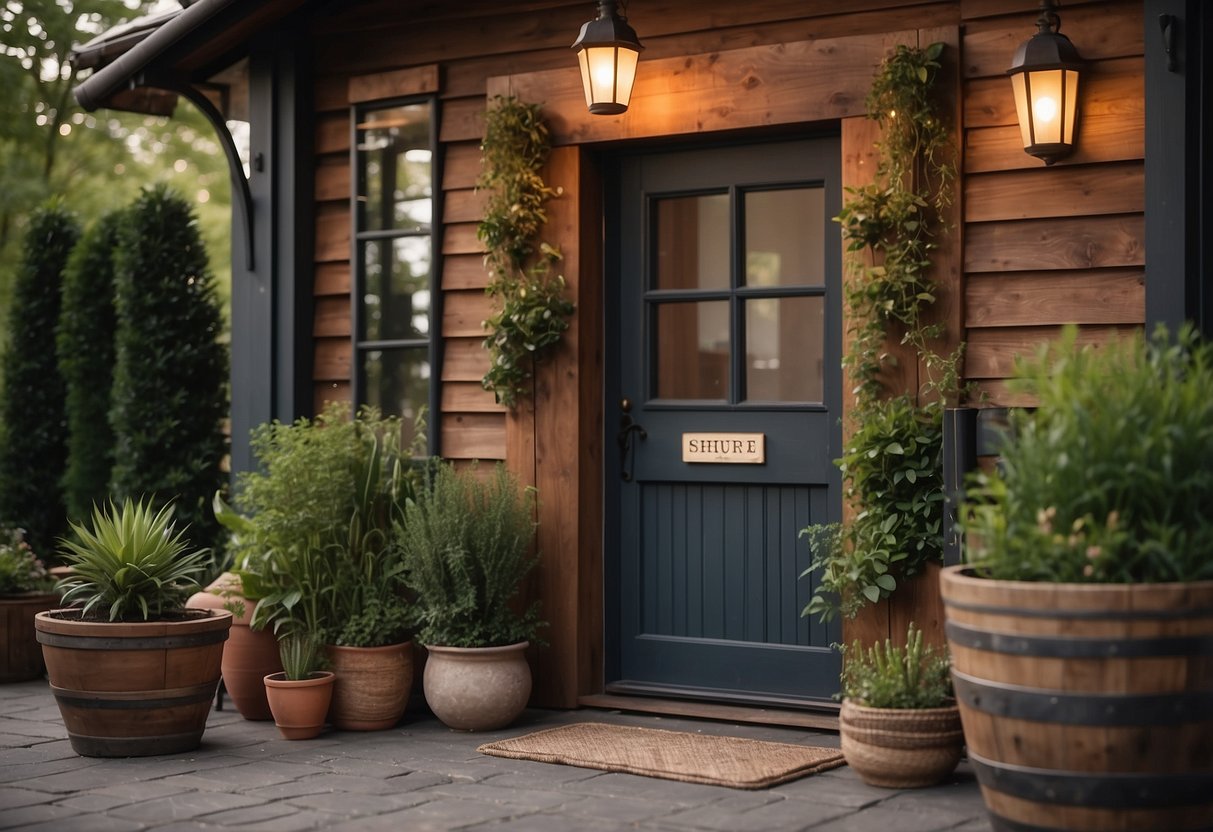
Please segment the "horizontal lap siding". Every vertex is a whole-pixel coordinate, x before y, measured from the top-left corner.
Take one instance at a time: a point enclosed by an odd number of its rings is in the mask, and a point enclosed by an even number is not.
[[[443,225],[440,230],[443,358],[439,369],[441,413],[436,415],[443,455],[453,459],[505,458],[505,412],[478,383],[488,368],[481,325],[492,309],[482,291],[488,280],[475,227],[483,213],[484,195],[475,191],[489,77],[576,67],[569,45],[581,24],[595,12],[591,3],[567,0],[528,0],[507,5],[483,0],[454,4],[376,0],[343,6],[314,23],[316,135],[315,197],[317,202],[314,344],[314,398],[318,409],[328,400],[349,400],[353,354],[350,327],[350,99],[371,100],[377,95],[391,96],[397,71],[437,64]],[[958,15],[956,2],[853,0],[841,14],[836,3],[823,0],[763,0],[741,5],[723,0],[660,0],[632,10],[632,19],[646,45],[645,61],[755,46],[954,24]]]
[[[1004,0],[963,0],[963,104],[964,170],[963,191],[966,354],[965,373],[994,405],[1020,405],[1032,403],[1006,385],[1017,355],[1028,354],[1058,334],[1061,324],[1079,324],[1082,343],[1100,344],[1139,329],[1144,320],[1144,111],[1143,12],[1140,0],[1067,3],[1061,10],[1063,29],[1089,64],[1083,82],[1077,151],[1049,168],[1023,152],[1007,69],[1016,46],[1033,33],[1035,12],[1021,3]]]

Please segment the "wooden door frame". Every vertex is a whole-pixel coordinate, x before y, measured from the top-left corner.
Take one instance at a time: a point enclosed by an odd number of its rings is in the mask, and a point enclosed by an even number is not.
[[[542,599],[549,647],[532,651],[536,705],[575,708],[579,697],[602,692],[604,674],[604,587],[603,583],[604,433],[604,205],[601,167],[590,146],[763,127],[841,122],[844,184],[861,184],[875,173],[863,100],[879,63],[894,46],[943,42],[954,48],[946,70],[959,90],[958,26],[951,26],[754,47],[645,62],[635,87],[630,111],[622,116],[605,118],[586,113],[577,67],[489,78],[486,93],[542,102],[555,145],[544,179],[563,192],[550,203],[546,238],[564,252],[562,270],[577,311],[559,348],[537,369],[533,399],[522,402],[507,418],[507,463],[524,483],[537,486],[539,497],[537,545],[540,561],[528,593]],[[946,238],[936,263],[943,301],[941,312],[953,340],[962,338],[959,226]],[[882,603],[844,629],[844,637],[884,638],[899,619]],[[922,581],[909,596],[913,608],[938,606],[938,587]]]

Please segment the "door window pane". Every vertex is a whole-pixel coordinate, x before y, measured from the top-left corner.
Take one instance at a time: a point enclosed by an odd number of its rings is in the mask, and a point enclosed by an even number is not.
[[[431,241],[429,236],[371,240],[360,243],[364,259],[365,289],[363,300],[363,337],[368,341],[429,338]]]
[[[823,398],[825,299],[819,296],[753,299],[745,301],[746,341],[746,397],[747,401],[788,402],[821,402]]]
[[[729,304],[726,300],[688,303],[666,303],[656,305],[656,340],[654,347],[656,374],[656,397],[664,399],[690,399],[727,400],[729,393]]]
[[[729,246],[729,199],[727,193],[695,196],[664,198],[654,201],[656,234],[655,289],[726,289],[730,287]]]
[[[825,212],[824,189],[819,187],[777,190],[750,191],[745,194],[745,284],[750,286],[824,285],[824,252]]]
[[[416,417],[428,403],[430,378],[431,374],[427,347],[368,350],[362,353],[365,404],[379,408],[385,414],[400,415],[403,424],[402,439],[406,447],[413,442]]]
[[[369,111],[358,125],[359,192],[357,196],[360,216],[359,229],[366,231],[393,230],[426,230],[431,222],[432,170],[432,152],[430,148],[430,103],[421,103]]]

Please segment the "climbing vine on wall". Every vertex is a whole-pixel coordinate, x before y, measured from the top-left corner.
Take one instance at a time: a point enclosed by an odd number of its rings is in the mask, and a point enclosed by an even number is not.
[[[839,612],[852,617],[863,605],[885,599],[897,586],[898,578],[915,574],[929,561],[941,559],[944,498],[942,478],[942,414],[945,403],[958,397],[961,351],[939,352],[943,326],[927,322],[928,311],[936,300],[936,288],[930,276],[931,260],[956,175],[954,148],[935,88],[944,43],[924,48],[899,46],[884,61],[867,96],[868,115],[882,126],[877,170],[871,184],[850,189],[838,218],[849,253],[845,300],[848,310],[850,343],[846,362],[854,396],[851,433],[838,464],[843,474],[844,498],[856,513],[847,524],[817,525],[804,530],[814,559],[804,575],[820,572],[818,588],[803,612],[829,620]],[[917,391],[888,390],[884,381],[895,360],[887,348],[891,340],[912,348],[926,374]]]
[[[555,272],[563,258],[559,250],[540,238],[547,220],[546,203],[561,192],[545,183],[540,172],[550,153],[550,134],[537,106],[511,97],[496,96],[487,112],[485,136],[481,146],[483,167],[476,186],[489,192],[486,213],[478,228],[478,238],[486,246],[485,264],[492,278],[485,292],[497,300],[496,313],[483,323],[488,334],[483,344],[490,354],[490,367],[481,384],[494,392],[497,401],[511,408],[530,387],[535,363],[566,332],[574,307],[567,297],[564,276]]]

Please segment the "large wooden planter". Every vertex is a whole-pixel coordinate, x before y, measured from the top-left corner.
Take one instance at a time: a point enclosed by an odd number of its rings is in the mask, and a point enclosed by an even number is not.
[[[1213,819],[1213,583],[1120,585],[1027,583],[978,579],[961,566],[944,569],[941,581],[953,675],[969,755],[996,830],[1186,830],[1209,829]]]
[[[50,682],[74,750],[81,755],[103,757],[144,756],[189,751],[199,746],[220,677],[221,656],[231,623],[230,611],[204,611],[187,620],[173,621],[106,623],[80,620],[77,610],[56,610],[36,615],[37,640],[41,643]]]
[[[17,682],[38,678],[43,672],[42,652],[36,639],[34,623],[36,614],[59,606],[58,596],[52,593],[25,593],[18,595],[0,596],[0,678],[0,682]]]

